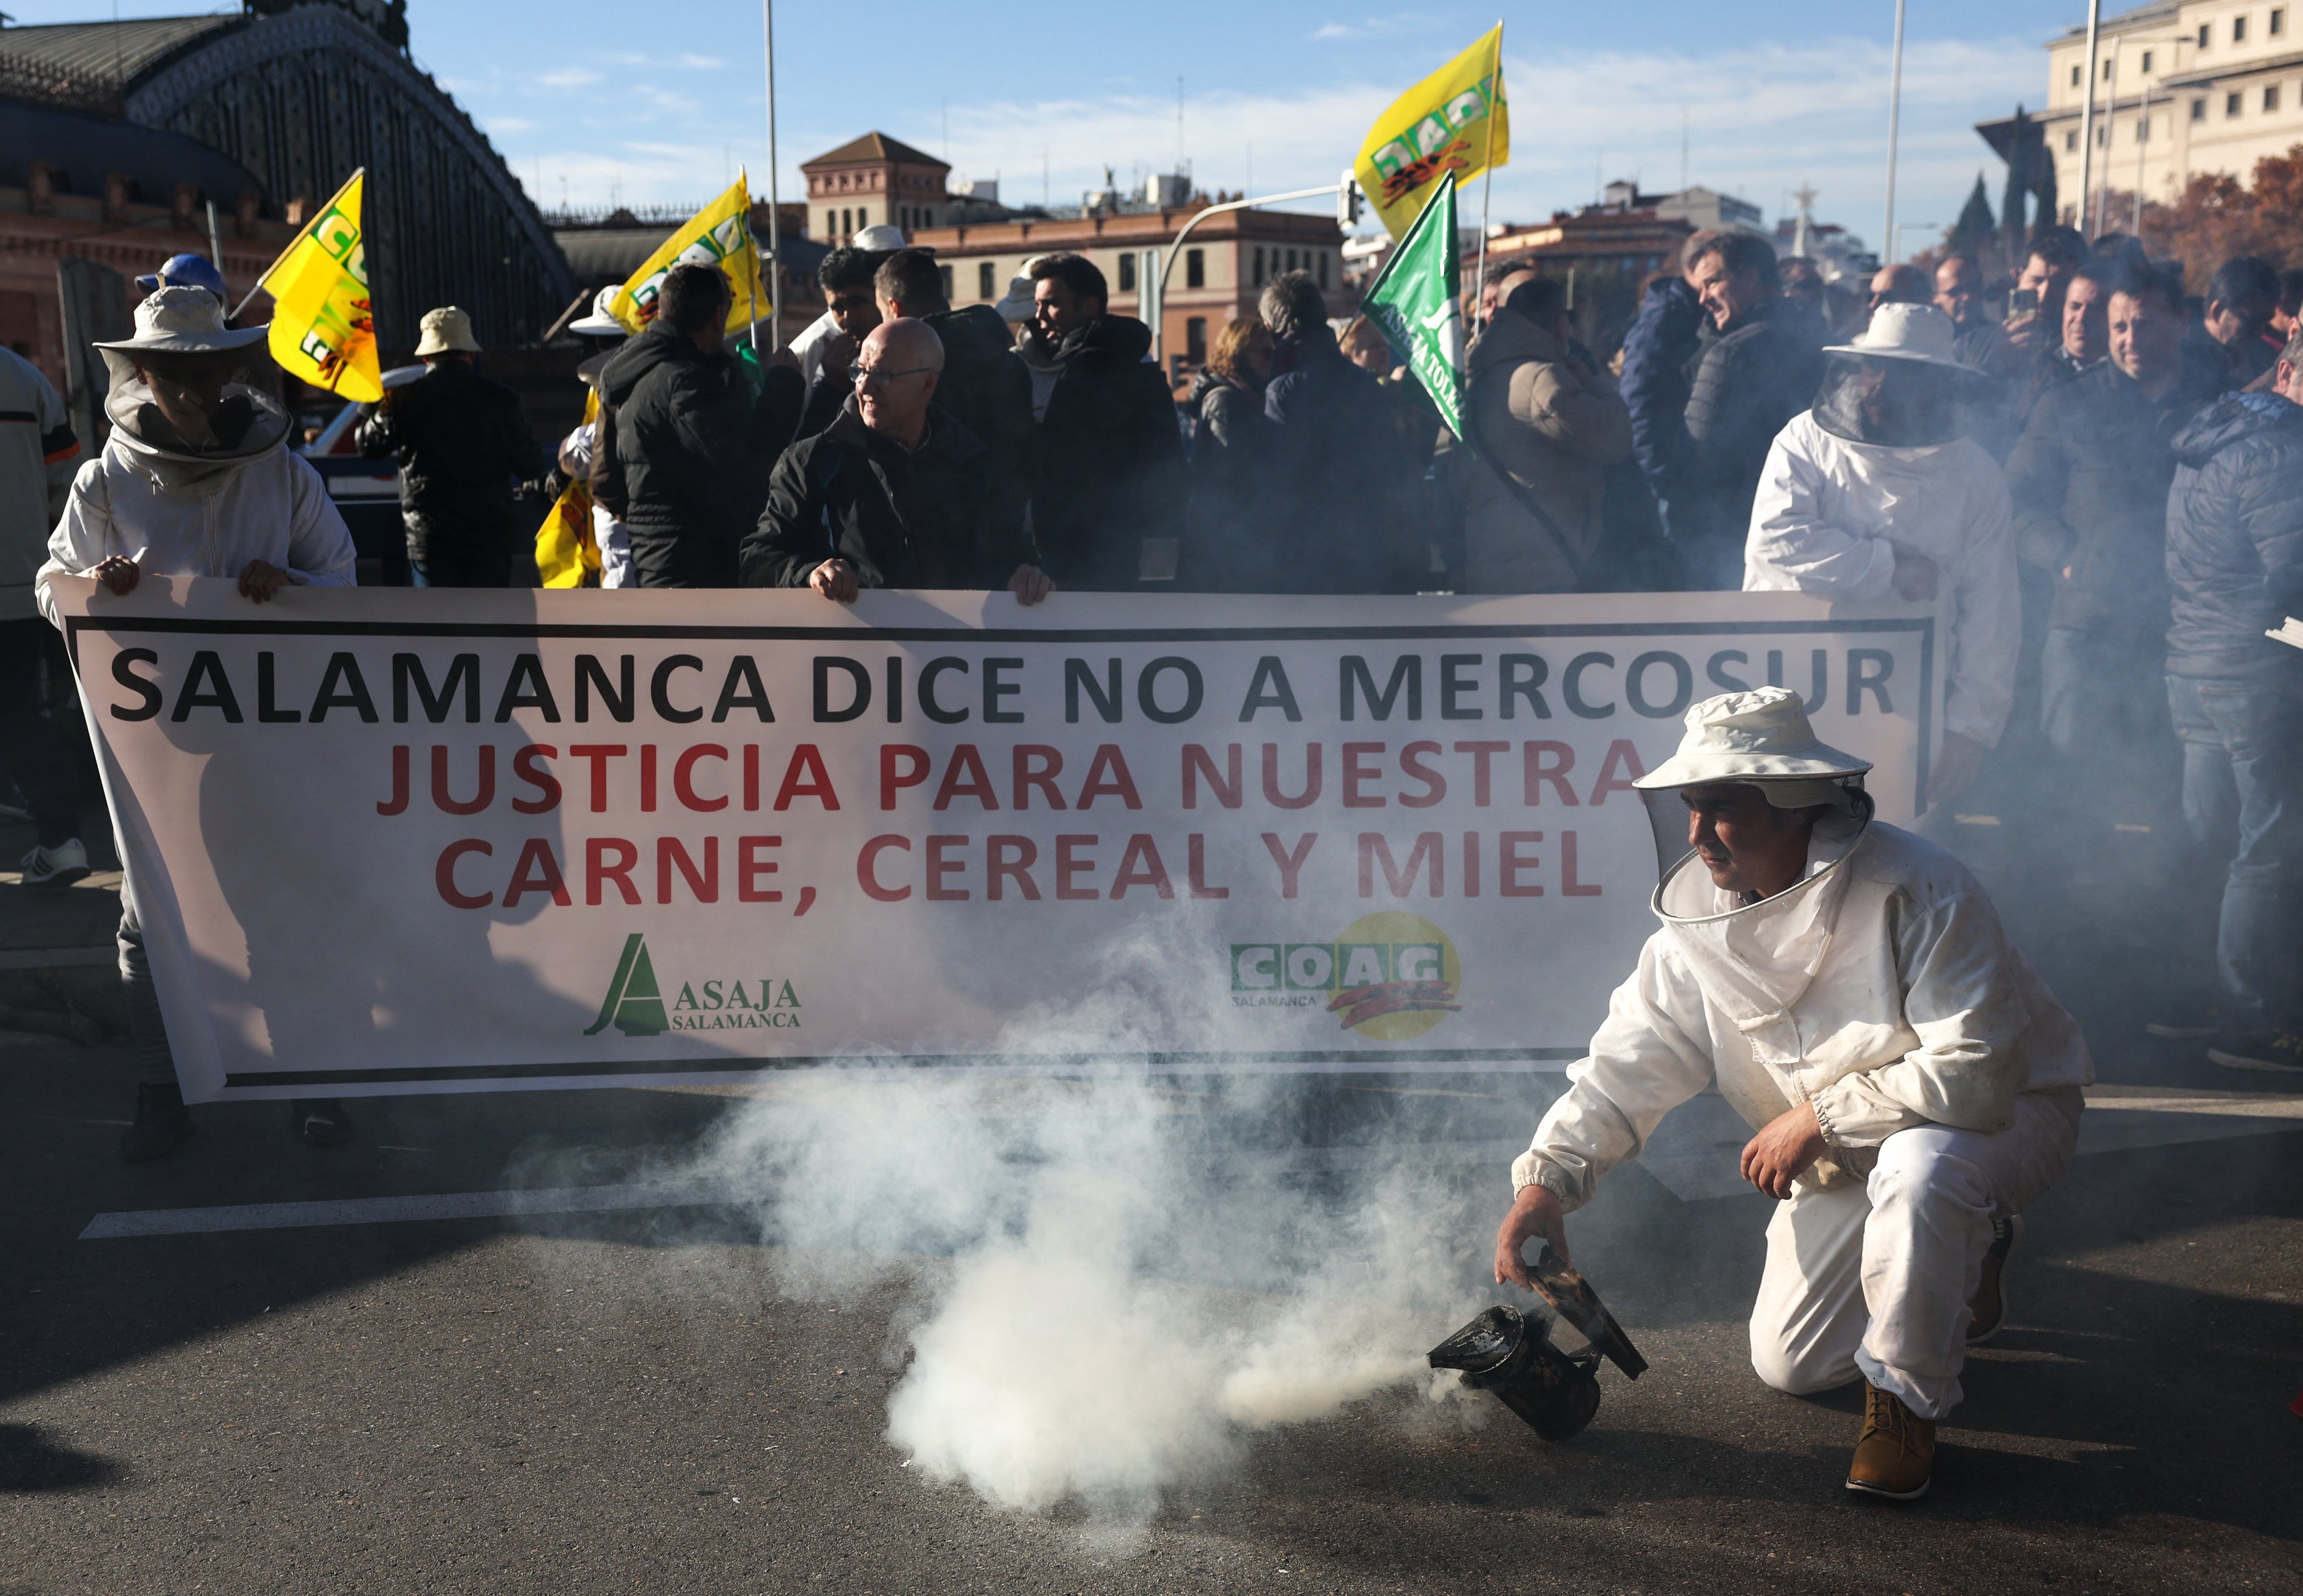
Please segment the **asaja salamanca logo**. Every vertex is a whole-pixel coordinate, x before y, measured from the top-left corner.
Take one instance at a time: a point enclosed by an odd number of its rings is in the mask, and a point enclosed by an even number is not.
[[[1341,1017],[1342,1027],[1379,1040],[1404,1041],[1421,1036],[1461,1007],[1462,974],[1456,948],[1435,925],[1412,913],[1388,911],[1360,919],[1332,942],[1242,943],[1230,945],[1231,987],[1235,1007],[1307,1008],[1320,1004]]]
[[[790,980],[764,977],[721,978],[682,982],[670,1004],[665,1000],[642,933],[628,936],[596,1020],[582,1034],[595,1037],[612,1024],[628,1038],[654,1037],[671,1031],[712,1031],[747,1029],[799,1029],[801,1003]]]

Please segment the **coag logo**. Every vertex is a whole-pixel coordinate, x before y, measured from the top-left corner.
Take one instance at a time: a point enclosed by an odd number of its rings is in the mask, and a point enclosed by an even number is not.
[[[1340,1015],[1342,1027],[1378,1039],[1401,1041],[1421,1036],[1461,1007],[1461,967],[1455,946],[1435,925],[1410,912],[1385,911],[1362,918],[1333,941],[1242,943],[1230,945],[1230,983],[1236,1007],[1311,1007],[1325,996],[1325,1008]]]
[[[802,1005],[791,980],[767,977],[722,977],[682,982],[671,1002],[666,1003],[642,933],[628,936],[596,1019],[582,1034],[595,1037],[612,1024],[622,1035],[637,1038],[679,1031],[800,1028]]]

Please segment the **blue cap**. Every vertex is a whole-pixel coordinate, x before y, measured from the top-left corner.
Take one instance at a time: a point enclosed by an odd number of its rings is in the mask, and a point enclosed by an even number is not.
[[[164,286],[200,288],[207,290],[222,303],[227,300],[227,291],[224,279],[215,265],[204,256],[183,252],[169,258],[156,273],[139,276],[135,281],[139,292],[148,295]]]

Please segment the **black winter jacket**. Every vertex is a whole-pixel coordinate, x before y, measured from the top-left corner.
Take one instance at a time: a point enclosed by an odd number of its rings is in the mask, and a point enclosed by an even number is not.
[[[2167,508],[2166,575],[2172,599],[2167,665],[2170,674],[2195,677],[2303,680],[2303,652],[2264,635],[2290,615],[2303,613],[2303,409],[2277,394],[2228,394],[2198,414],[2173,440],[2177,465]]]
[[[852,401],[824,432],[794,444],[776,465],[764,508],[741,550],[742,580],[747,586],[805,587],[813,570],[830,558],[848,560],[864,586],[987,590],[1004,587],[1018,566],[1034,561],[1017,519],[999,500],[991,451],[939,405],[930,407],[927,437],[914,453],[866,428]]]
[[[515,533],[514,482],[541,475],[548,461],[529,430],[515,391],[484,377],[466,360],[440,360],[420,380],[388,392],[359,428],[356,439],[363,457],[398,457],[402,516],[409,559],[509,552]]]
[[[2104,633],[2156,654],[2167,629],[2166,521],[2169,486],[2175,470],[2172,437],[2216,391],[2218,374],[2190,362],[2165,401],[2154,401],[2113,364],[2106,362],[2042,393],[2006,465],[2018,550],[2024,562],[2053,574],[2052,628]]]
[[[756,399],[738,361],[725,353],[705,354],[670,330],[651,328],[624,345],[602,373],[603,407],[594,454],[593,496],[627,525],[639,587],[731,587],[738,584],[738,550],[758,519],[771,469],[791,433],[802,395],[797,374],[785,367],[769,367],[766,384]]]
[[[1183,559],[1185,585],[1199,591],[1220,591],[1235,586],[1240,551],[1269,533],[1264,523],[1264,496],[1272,439],[1261,391],[1203,367],[1194,377],[1188,402],[1198,422],[1191,454],[1191,513]]]
[[[1698,348],[1699,328],[1705,319],[1699,298],[1683,278],[1672,276],[1650,283],[1624,341],[1620,391],[1630,414],[1635,457],[1653,491],[1667,499],[1675,487],[1669,470],[1675,462],[1673,438],[1681,432],[1690,391],[1688,365]]]
[[[1015,355],[1011,328],[990,305],[974,305],[924,318],[942,343],[945,362],[933,400],[984,445],[1003,511],[1020,522],[1029,493],[1035,440],[1030,374]]]
[[[1755,492],[1772,442],[1787,421],[1813,404],[1822,380],[1828,329],[1808,307],[1785,298],[1759,300],[1721,330],[1707,320],[1700,330],[1698,351],[1688,363],[1690,391],[1680,435],[1675,440],[1679,458],[1666,475],[1675,541],[1685,537],[1699,565],[1709,557],[1728,585],[1737,585]]]
[[[1274,378],[1265,391],[1265,415],[1276,426],[1271,481],[1277,538],[1268,575],[1245,590],[1278,592],[1379,592],[1407,591],[1429,556],[1414,494],[1421,461],[1413,458],[1395,418],[1392,401],[1374,376],[1343,356],[1329,329],[1314,326],[1295,350],[1295,365]]]
[[[1135,319],[1108,315],[1068,335],[1054,352],[1061,366],[1039,426],[1037,477],[1033,494],[1033,525],[1048,572],[1067,588],[1089,591],[1126,591],[1136,586],[1144,538],[1178,536],[1186,481],[1177,414],[1164,376],[1143,358],[1152,345],[1150,328]]]

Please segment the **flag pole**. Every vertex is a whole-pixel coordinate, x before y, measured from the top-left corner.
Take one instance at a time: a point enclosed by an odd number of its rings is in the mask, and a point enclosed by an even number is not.
[[[772,31],[772,0],[763,0],[767,130],[770,166],[768,189],[770,212],[768,224],[772,349],[781,346],[780,303],[782,290],[780,248],[779,182]],[[755,325],[755,349],[756,353],[756,322]]]
[[[1490,81],[1492,86],[1486,122],[1482,184],[1481,215],[1474,290],[1474,307],[1484,291],[1485,273],[1493,169],[1492,155],[1497,106],[1502,102],[1502,61],[1501,47],[1504,22],[1499,19],[1496,30],[1497,40]]]
[[[751,195],[747,167],[739,167],[739,184],[743,189],[745,206],[745,232],[751,244],[755,257],[754,269],[747,273],[747,328],[750,349],[756,361],[759,352],[757,303],[757,290],[759,282],[758,239],[750,227],[749,213]]]
[[[236,321],[259,291],[263,290],[269,277],[302,241],[312,224],[308,220],[300,226],[274,261],[258,277],[248,293],[225,318],[228,323]],[[363,177],[365,169],[362,165],[334,193],[323,211],[333,208],[346,190]]]

